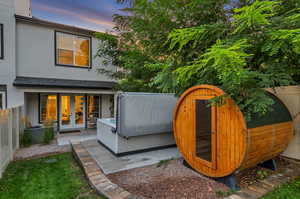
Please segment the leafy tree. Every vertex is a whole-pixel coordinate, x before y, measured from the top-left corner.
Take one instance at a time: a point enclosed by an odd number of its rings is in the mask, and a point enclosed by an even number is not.
[[[106,70],[101,70],[101,72],[120,79],[118,89],[129,91],[146,91],[157,92],[168,91],[168,89],[164,89],[163,86],[153,83],[153,80],[165,79],[166,76],[172,79],[167,80],[168,84],[164,85],[173,88],[175,84],[170,75],[164,74],[175,70],[177,65],[191,61],[197,56],[197,52],[194,53],[189,50],[182,50],[181,54],[171,52],[166,42],[170,33],[175,29],[191,27],[223,20],[226,21],[226,16],[223,8],[225,0],[218,0],[208,1],[198,0],[201,4],[194,0],[156,0],[154,1],[142,0],[131,1],[131,7],[124,10],[130,13],[124,16],[120,15],[115,15],[114,20],[117,24],[115,28],[118,33],[118,46],[111,42],[104,42],[105,44],[98,49],[98,56],[105,56],[113,54],[113,62],[117,63],[121,70],[113,74]],[[102,34],[97,34],[101,39],[106,41],[107,37]],[[151,67],[147,65],[156,63],[156,67]],[[112,61],[108,57],[108,62]],[[129,2],[120,0],[120,2]],[[156,74],[160,74],[157,78]]]
[[[277,0],[233,0],[229,1],[221,0],[155,0],[151,1],[145,0],[133,0],[127,10],[130,14],[126,16],[115,16],[119,33],[119,41],[115,46],[114,51],[118,55],[114,57],[123,72],[117,74],[120,79],[119,88],[124,90],[139,91],[174,92],[179,94],[194,85],[203,84],[213,84],[221,87],[226,91],[226,95],[212,100],[212,103],[220,103],[222,98],[230,97],[234,99],[249,120],[253,114],[263,114],[269,111],[271,106],[274,102],[266,94],[262,88],[290,85],[300,81],[300,2],[296,0],[281,1]]]

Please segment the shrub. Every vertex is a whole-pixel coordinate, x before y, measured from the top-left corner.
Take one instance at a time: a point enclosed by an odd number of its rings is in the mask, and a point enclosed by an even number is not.
[[[43,123],[44,125],[44,136],[43,140],[44,144],[48,144],[54,139],[55,135],[54,131],[53,122],[52,120],[47,120]]]
[[[257,177],[262,180],[266,178],[267,176],[268,178],[269,173],[265,170],[258,170],[257,173]]]
[[[44,144],[49,144],[54,138],[54,128],[52,127],[46,127],[44,130],[44,136],[43,140]]]
[[[25,130],[24,131],[21,137],[21,146],[25,147],[29,147],[32,143],[32,139],[31,130],[27,130],[29,129]]]

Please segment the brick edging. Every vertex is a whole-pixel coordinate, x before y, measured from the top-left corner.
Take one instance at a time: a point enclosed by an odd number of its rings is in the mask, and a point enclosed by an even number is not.
[[[87,177],[89,184],[96,190],[98,194],[102,195],[109,199],[143,199],[143,197],[137,196],[133,194],[132,194],[120,187],[116,184],[112,183],[105,175],[94,159],[93,159],[89,153],[79,142],[79,144],[75,144],[71,143],[73,153],[75,158],[82,168],[86,177]]]

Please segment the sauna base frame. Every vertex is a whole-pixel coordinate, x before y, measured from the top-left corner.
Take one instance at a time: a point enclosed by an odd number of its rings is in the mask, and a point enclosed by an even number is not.
[[[237,191],[238,191],[242,189],[238,186],[236,174],[231,174],[229,175],[224,177],[216,178],[211,178],[214,179],[216,181],[226,185],[227,186],[232,190]]]
[[[263,168],[269,169],[275,171],[277,170],[277,165],[275,160],[273,159],[269,159],[271,160],[268,160],[257,165]]]
[[[220,183],[224,184],[230,188],[231,190],[238,191],[242,189],[238,186],[236,174],[238,173],[236,172],[234,173],[224,177],[223,177],[216,178],[208,177]],[[265,161],[257,165],[263,168],[269,169],[274,171],[277,170],[277,165],[275,159],[272,159]],[[183,165],[188,168],[191,169],[196,172],[199,173],[188,164],[187,161],[183,160]],[[200,174],[202,175],[201,172]]]

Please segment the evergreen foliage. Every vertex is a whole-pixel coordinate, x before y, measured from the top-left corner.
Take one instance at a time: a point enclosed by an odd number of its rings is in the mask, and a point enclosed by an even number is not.
[[[219,86],[228,94],[212,100],[213,103],[219,103],[226,97],[232,97],[250,121],[252,114],[264,114],[270,111],[270,107],[274,102],[266,94],[263,88],[290,85],[300,82],[300,2],[296,0],[281,1],[277,0],[184,0],[131,0],[130,8],[126,9],[130,14],[126,16],[114,16],[117,24],[116,29],[119,33],[119,41],[100,50],[98,55],[113,55],[111,62],[115,63],[122,69],[115,73],[100,71],[119,79],[119,89],[130,91],[173,92],[180,94],[191,86],[201,84],[211,84]],[[110,49],[109,54],[105,49]],[[123,0],[119,0],[122,4]]]

